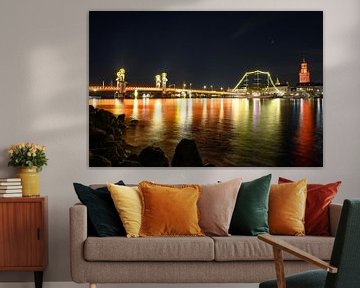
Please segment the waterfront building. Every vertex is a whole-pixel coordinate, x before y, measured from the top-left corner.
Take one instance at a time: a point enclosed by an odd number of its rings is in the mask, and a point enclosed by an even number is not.
[[[322,97],[323,95],[323,84],[321,83],[317,83],[311,82],[310,72],[309,69],[308,64],[304,58],[301,64],[300,63],[299,78],[299,82],[295,90],[308,96]]]
[[[284,83],[281,83],[277,77],[277,80],[275,84],[276,90],[276,94],[282,94],[280,95],[288,94],[290,91],[290,86],[288,82]]]
[[[265,94],[263,95],[282,95],[287,94],[290,90],[290,88],[289,83],[281,83],[278,78],[276,82],[275,81],[275,86],[269,86],[267,89]]]
[[[300,84],[296,87],[296,91],[300,92],[300,93],[304,92],[308,94],[310,96],[318,97],[322,97],[323,95],[323,84],[321,83],[315,83],[311,82],[311,83],[304,84]]]
[[[300,65],[299,76],[299,84],[306,84],[311,82],[310,79],[310,72],[308,67],[308,63],[307,63],[304,58],[303,61]]]

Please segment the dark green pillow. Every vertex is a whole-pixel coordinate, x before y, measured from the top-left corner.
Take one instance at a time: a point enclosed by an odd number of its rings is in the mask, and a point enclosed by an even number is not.
[[[268,207],[269,191],[271,179],[271,174],[267,175],[249,182],[242,182],[237,198],[229,229],[229,233],[233,235],[251,235],[255,236],[262,233],[269,233],[268,220]]]
[[[118,213],[115,207],[110,193],[106,187],[95,189],[89,187],[78,183],[73,183],[76,193],[80,201],[86,206],[87,206],[88,220],[90,232],[94,233],[94,236],[104,237],[109,236],[125,236],[126,234],[125,230],[123,226]],[[118,181],[120,182],[114,183],[117,185],[124,185],[123,181]]]

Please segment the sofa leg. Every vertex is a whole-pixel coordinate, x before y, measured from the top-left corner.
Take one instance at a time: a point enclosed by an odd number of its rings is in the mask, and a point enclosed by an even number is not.
[[[89,288],[96,288],[96,283],[89,283]]]

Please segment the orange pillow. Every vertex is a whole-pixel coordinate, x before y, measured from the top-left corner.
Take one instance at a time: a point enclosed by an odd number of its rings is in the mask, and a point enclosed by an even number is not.
[[[176,186],[156,184],[148,181],[144,181],[139,184],[139,190],[141,191],[142,203],[142,222],[140,232],[140,236],[175,236],[173,235],[184,236],[192,235],[199,236],[204,236],[198,223],[199,221],[197,204],[200,194],[200,189],[199,185],[192,185]]]
[[[273,234],[289,235],[302,236],[305,234],[305,229],[304,224],[307,190],[307,179],[303,179],[297,182],[281,184],[275,184],[271,185],[269,197],[269,225],[270,233]]]

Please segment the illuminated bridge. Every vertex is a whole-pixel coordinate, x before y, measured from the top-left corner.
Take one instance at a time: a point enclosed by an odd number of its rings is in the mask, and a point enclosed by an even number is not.
[[[212,95],[223,96],[228,95],[239,96],[240,93],[238,92],[219,90],[194,89],[172,88],[168,88],[164,89],[160,87],[155,87],[137,86],[131,87],[133,86],[129,86],[125,88],[125,93],[138,91],[139,92],[162,92],[179,94],[183,93],[190,94],[188,93],[197,94]],[[113,92],[115,93],[119,89],[115,86],[89,86],[89,91],[94,92]]]
[[[153,92],[162,93],[170,95],[181,95],[185,96],[188,95],[220,97],[228,96],[237,97],[266,96],[270,96],[277,95],[281,96],[285,93],[279,90],[274,83],[270,73],[259,70],[246,72],[240,79],[236,86],[232,89],[225,90],[207,89],[176,88],[174,84],[170,85],[170,87],[138,86],[126,86],[123,91],[124,94],[134,92],[134,93],[143,92]],[[119,85],[115,86],[110,86],[100,85],[98,86],[89,86],[89,92],[95,93],[98,92],[112,92],[116,93],[119,92]]]

